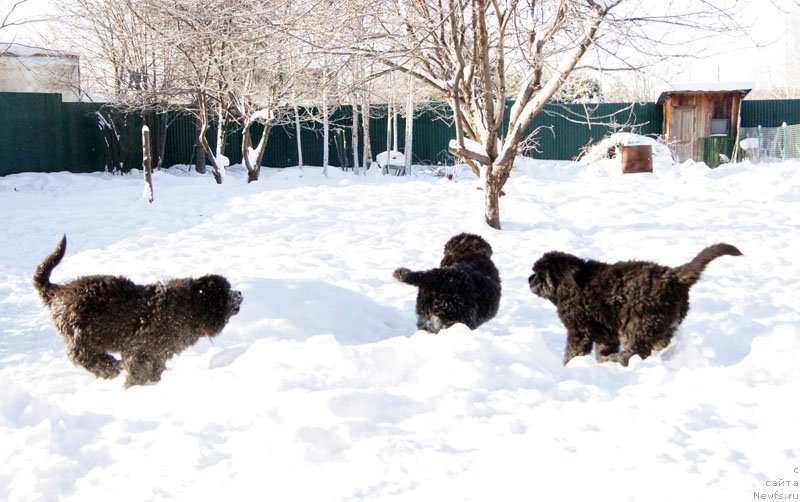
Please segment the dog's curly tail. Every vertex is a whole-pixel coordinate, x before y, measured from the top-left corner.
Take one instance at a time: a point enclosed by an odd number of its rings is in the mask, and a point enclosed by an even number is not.
[[[64,235],[54,251],[49,255],[40,263],[35,272],[33,278],[33,282],[36,289],[44,301],[49,304],[53,294],[59,286],[50,283],[50,276],[54,268],[58,265],[65,255],[66,247],[66,236]]]
[[[712,261],[717,258],[724,255],[737,256],[744,254],[734,246],[724,243],[719,243],[710,246],[701,251],[693,260],[681,266],[675,268],[679,280],[686,285],[691,286],[697,282],[706,266]]]

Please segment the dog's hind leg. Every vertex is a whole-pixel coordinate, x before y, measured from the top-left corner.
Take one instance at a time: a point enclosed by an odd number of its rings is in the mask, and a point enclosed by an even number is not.
[[[120,362],[110,354],[93,352],[87,351],[84,347],[76,346],[71,346],[67,354],[73,362],[89,371],[96,376],[100,378],[110,379],[116,377],[121,372]]]
[[[128,356],[123,355],[123,364],[127,372],[125,387],[128,388],[134,385],[143,385],[152,382],[159,382],[162,373],[166,368],[165,361],[147,354],[133,354]]]
[[[444,321],[437,315],[432,314],[430,315],[419,315],[418,318],[417,325],[418,329],[426,331],[430,333],[438,333],[441,329],[446,328],[452,325],[454,323],[449,323],[449,324]]]

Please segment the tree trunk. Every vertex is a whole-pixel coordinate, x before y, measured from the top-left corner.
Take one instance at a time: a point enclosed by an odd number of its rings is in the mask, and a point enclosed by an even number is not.
[[[212,150],[205,137],[205,133],[208,126],[207,116],[205,114],[201,114],[200,121],[200,129],[198,135],[198,142],[204,153],[204,155],[208,157],[212,165],[212,174],[216,182],[220,185],[223,181],[221,173],[217,165],[217,161]]]
[[[264,124],[264,128],[262,131],[262,135],[257,148],[256,165],[259,166],[259,170],[262,165],[263,157],[265,153],[266,147],[267,142],[270,134],[272,125],[270,124]]]
[[[371,155],[370,124],[370,116],[371,112],[368,97],[364,96],[363,103],[361,112],[362,118],[361,120],[363,132],[363,141],[364,145],[363,150],[363,165],[366,171],[370,168],[372,160]]]
[[[215,158],[218,159],[223,155],[225,150],[227,137],[226,132],[228,121],[220,104],[217,113],[217,121],[218,125],[217,132],[217,136]]]
[[[393,121],[392,127],[393,137],[392,146],[391,150],[399,152],[398,133],[398,116],[397,105],[393,103],[395,102],[393,97],[392,123]]]
[[[157,163],[155,167],[157,169],[163,168],[164,164],[164,158],[166,150],[166,141],[169,122],[168,114],[166,112],[158,114],[157,122],[159,125],[158,131],[155,137],[155,143]]]
[[[195,147],[195,168],[197,173],[202,174],[206,174],[206,153],[200,139],[204,134],[204,129],[200,117],[196,117],[196,139],[197,139]]]
[[[327,177],[329,160],[329,130],[330,128],[328,110],[327,93],[327,89],[323,89],[322,101],[323,125],[323,175]]]
[[[387,106],[387,112],[386,147],[386,157],[384,161],[384,165],[382,167],[382,174],[388,174],[388,165],[390,161],[391,155],[392,111],[393,105],[391,99]]]
[[[166,112],[150,111],[142,112],[142,117],[144,125],[148,127],[150,140],[150,150],[153,154],[151,163],[153,169],[159,169],[163,167],[163,159],[166,148],[166,137],[168,125],[167,116]]]
[[[414,102],[413,79],[410,79],[409,84],[409,92],[406,110],[405,144],[404,153],[405,160],[403,174],[406,175],[411,172],[411,168],[413,153],[413,128]]]
[[[260,163],[256,163],[256,166],[251,165],[250,158],[251,143],[250,132],[250,128],[253,123],[252,121],[248,121],[243,128],[242,137],[242,159],[247,171],[247,182],[249,183],[258,180],[260,168]]]
[[[353,156],[353,173],[358,174],[360,169],[359,166],[359,123],[358,121],[359,117],[357,101],[354,97],[351,104],[352,111],[351,137]]]
[[[247,169],[248,177],[247,179],[248,183],[258,180],[266,144],[271,128],[270,124],[265,124],[258,144],[255,150],[257,154],[255,160],[254,165],[251,164],[249,155],[251,148],[250,128],[254,122],[250,121],[245,126],[243,132],[242,151],[243,161]]]
[[[217,183],[221,184],[223,180],[222,175],[218,167],[216,158],[208,143],[205,135],[208,127],[208,118],[209,118],[206,99],[204,95],[200,94],[197,97],[198,110],[197,111],[198,126],[197,135],[197,142],[198,148],[202,149],[202,153],[198,150],[197,157],[198,172],[204,174],[205,172],[205,164],[206,156],[211,161],[212,169],[212,174]],[[203,171],[199,170],[200,158],[203,158]]]
[[[480,165],[482,187],[484,194],[484,200],[485,206],[484,211],[486,223],[491,227],[499,230],[501,229],[500,218],[499,200],[502,188],[502,180],[492,174],[491,167]]]
[[[295,125],[296,141],[297,150],[298,158],[298,165],[301,169],[304,163],[303,158],[302,148],[301,133],[301,128],[297,103],[293,96],[293,104]]]
[[[222,184],[223,178],[220,170],[217,165],[217,161],[214,156],[214,153],[207,142],[204,135],[200,140],[203,147],[212,164],[212,174],[217,184]]]
[[[101,111],[97,111],[95,115],[104,137],[106,148],[104,152],[104,165],[109,172],[116,174],[122,174],[123,172],[121,149],[118,132],[114,120],[113,113],[109,110],[106,117]]]

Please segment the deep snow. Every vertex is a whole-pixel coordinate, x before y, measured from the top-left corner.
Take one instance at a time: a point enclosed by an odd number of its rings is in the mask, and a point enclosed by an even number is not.
[[[140,175],[76,174],[20,174],[0,178],[0,275],[0,500],[264,500],[287,501],[392,500],[426,501],[605,500],[750,500],[767,494],[798,498],[800,396],[800,163],[727,165],[711,171],[702,164],[657,162],[653,174],[622,175],[613,159],[593,163],[519,162],[501,200],[501,232],[482,223],[482,196],[472,175],[462,174],[454,181],[425,175],[381,176],[376,168],[363,177],[331,168],[326,179],[318,168],[264,170],[259,182],[246,184],[244,170],[234,165],[222,186],[180,167],[154,173],[154,205],[144,202]],[[67,256],[53,274],[54,282],[94,273],[123,274],[138,282],[209,273],[224,273],[244,295],[242,310],[216,339],[204,340],[171,361],[159,384],[123,390],[123,377],[105,382],[72,365],[30,281],[38,261],[53,249],[63,232],[69,237]],[[553,306],[529,293],[526,280],[533,260],[553,248],[600,260],[647,259],[674,266],[689,260],[705,246],[721,240],[738,246],[745,256],[716,259],[692,291],[692,307],[668,353],[622,367],[585,357],[561,366],[564,332]],[[503,282],[503,297],[497,317],[474,332],[459,324],[434,336],[414,330],[414,288],[392,280],[394,267],[429,268],[437,265],[446,239],[462,230],[483,235],[492,245]]]

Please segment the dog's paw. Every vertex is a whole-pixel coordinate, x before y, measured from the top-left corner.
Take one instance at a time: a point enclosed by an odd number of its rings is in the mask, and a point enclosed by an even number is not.
[[[108,379],[112,379],[118,376],[121,371],[121,362],[109,354],[105,354],[98,357],[96,364],[92,367],[90,371],[100,378]]]
[[[622,352],[615,353],[604,355],[597,355],[596,358],[598,362],[609,362],[618,363],[627,368],[629,361],[633,354],[629,352],[624,351]]]
[[[393,273],[393,277],[398,280],[402,282],[404,282],[410,272],[410,270],[406,268],[397,268]]]

